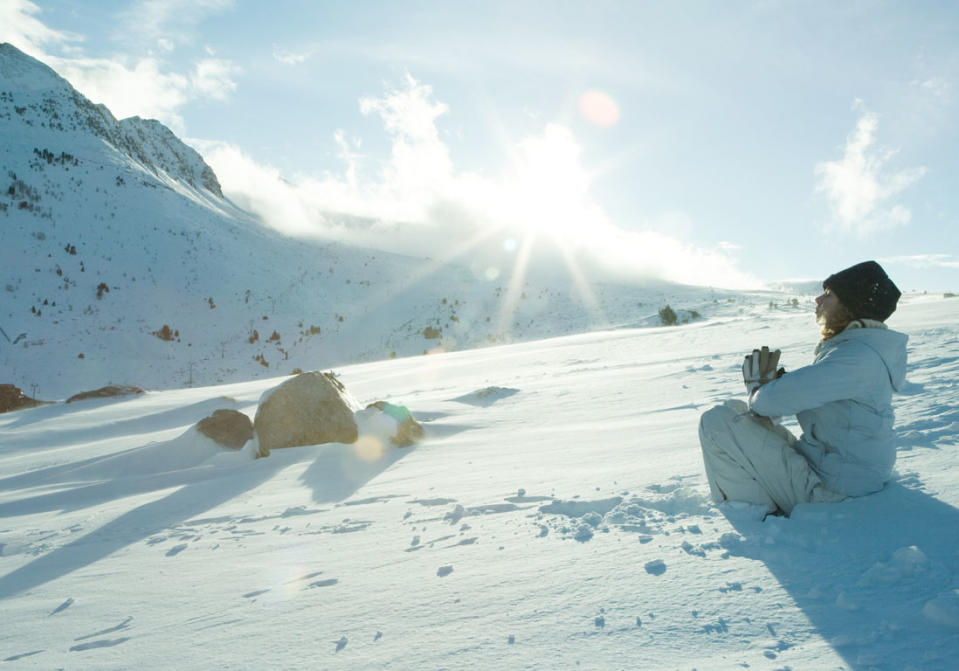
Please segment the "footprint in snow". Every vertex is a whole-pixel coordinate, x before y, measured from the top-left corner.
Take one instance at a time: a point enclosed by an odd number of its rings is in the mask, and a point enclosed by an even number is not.
[[[68,608],[74,603],[74,599],[71,597],[61,604],[49,614],[51,616],[60,613]]]
[[[441,566],[437,571],[437,576],[441,577],[445,577],[453,572],[453,565],[447,565],[445,566]]]
[[[188,544],[184,543],[175,546],[166,552],[165,555],[169,557],[174,556],[178,554],[188,547]]]
[[[324,587],[338,584],[338,579],[332,578],[334,579],[327,579],[313,582],[308,585],[308,588]]]
[[[45,650],[37,650],[31,651],[25,653],[15,654],[1,660],[0,661],[5,662],[11,662],[45,652]]]
[[[427,507],[447,505],[451,503],[455,503],[456,499],[444,498],[434,498],[432,499],[414,499],[409,501],[409,503],[415,503]],[[410,513],[405,516],[407,517],[412,513]]]
[[[89,634],[80,636],[74,639],[76,641],[80,641],[128,629],[130,623],[133,619],[133,616],[129,616],[117,625]],[[99,645],[95,647],[103,647],[103,645]]]
[[[647,573],[658,576],[664,574],[666,571],[666,564],[661,558],[647,562],[644,566]]]
[[[243,598],[250,599],[257,597],[270,591],[269,589],[262,589],[247,593],[242,595]]]
[[[322,571],[316,571],[304,575],[298,578],[294,578],[293,580],[288,581],[287,585],[288,584],[295,582],[308,580],[320,575],[324,572]]]
[[[335,642],[336,647],[335,652],[337,653],[346,647],[348,640],[346,636],[342,636],[339,640]]]
[[[518,393],[520,390],[512,388],[491,386],[451,399],[454,401],[466,404],[482,407],[488,407],[500,400]]]
[[[106,647],[114,647],[130,640],[129,636],[117,639],[109,640],[105,639],[77,645],[69,647],[69,651],[74,652]]]

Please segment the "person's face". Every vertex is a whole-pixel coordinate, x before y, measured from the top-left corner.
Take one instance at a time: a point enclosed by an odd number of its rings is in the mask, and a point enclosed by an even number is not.
[[[815,299],[816,303],[816,320],[820,325],[833,324],[839,315],[841,304],[838,298],[830,289],[826,289],[822,294]]]

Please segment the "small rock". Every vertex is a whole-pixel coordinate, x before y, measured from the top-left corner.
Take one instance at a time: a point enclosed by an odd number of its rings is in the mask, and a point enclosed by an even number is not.
[[[246,414],[232,409],[219,409],[214,411],[212,415],[201,420],[197,425],[198,431],[226,448],[235,449],[241,449],[253,436],[253,423]]]
[[[397,424],[396,434],[390,439],[393,444],[399,447],[407,447],[414,444],[422,438],[424,434],[423,426],[417,422],[410,411],[405,406],[392,404],[385,401],[377,401],[368,405],[367,408],[374,407],[393,419]]]
[[[644,567],[647,573],[654,575],[663,575],[666,571],[666,563],[661,559],[656,559],[646,563]]]

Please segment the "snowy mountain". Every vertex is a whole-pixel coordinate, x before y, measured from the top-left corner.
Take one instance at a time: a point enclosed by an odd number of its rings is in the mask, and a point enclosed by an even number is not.
[[[407,405],[425,426],[425,440],[410,448],[328,444],[275,450],[265,460],[215,448],[191,427],[216,409],[233,408],[252,417],[262,394],[284,378],[53,405],[0,415],[0,669],[392,669],[516,669],[772,671],[954,671],[959,654],[959,384],[959,298],[908,296],[889,323],[910,336],[908,383],[895,399],[899,462],[892,482],[874,495],[830,505],[803,504],[788,519],[709,500],[697,435],[698,415],[725,398],[742,396],[741,353],[759,341],[780,347],[788,370],[809,363],[818,333],[810,312],[771,310],[743,295],[744,314],[673,328],[626,329],[342,367],[338,377],[361,404],[382,398]]]
[[[731,294],[664,284],[637,286],[594,284],[588,298],[562,270],[514,278],[507,269],[494,281],[466,266],[284,237],[268,229],[222,196],[216,176],[202,158],[159,122],[134,118],[117,121],[104,106],[91,103],[48,67],[4,43],[0,53],[0,383],[14,383],[30,395],[51,400],[111,383],[163,388],[231,382],[351,363],[574,333],[614,325],[660,324],[658,311],[669,303],[682,317],[734,313],[741,308]]]

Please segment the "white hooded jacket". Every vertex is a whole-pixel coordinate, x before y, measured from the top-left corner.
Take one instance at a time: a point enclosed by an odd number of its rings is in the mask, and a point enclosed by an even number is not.
[[[901,388],[905,380],[907,335],[886,328],[884,323],[870,320],[857,320],[839,334],[817,345],[813,364],[793,371],[755,390],[749,400],[749,408],[761,416],[796,415],[803,432],[795,447],[806,458],[825,486],[834,491],[850,496],[859,496],[879,490],[890,477],[896,456],[893,428],[894,416],[891,404],[892,392]]]

